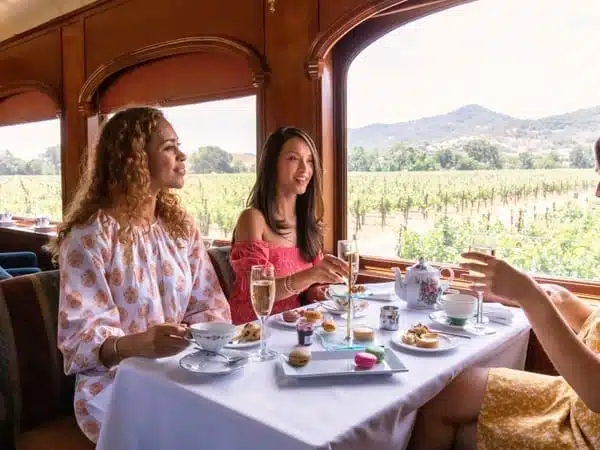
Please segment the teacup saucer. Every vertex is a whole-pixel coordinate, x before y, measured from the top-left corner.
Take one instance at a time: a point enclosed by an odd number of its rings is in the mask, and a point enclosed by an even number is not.
[[[181,358],[179,362],[180,367],[190,372],[197,373],[215,375],[232,373],[244,367],[249,361],[245,352],[235,351],[229,350],[220,352],[227,356],[231,356],[240,354],[246,356],[246,358],[235,364],[229,364],[223,357],[216,355],[209,355],[205,352],[201,350],[186,355]]]
[[[450,318],[447,316],[446,312],[442,310],[437,310],[439,311],[432,312],[429,316],[432,321],[438,324],[446,326],[452,328],[464,330],[464,329],[472,327],[476,322],[474,318],[467,319],[465,323],[461,325],[457,325],[451,322]],[[482,320],[484,324],[489,323],[489,318],[484,315]]]

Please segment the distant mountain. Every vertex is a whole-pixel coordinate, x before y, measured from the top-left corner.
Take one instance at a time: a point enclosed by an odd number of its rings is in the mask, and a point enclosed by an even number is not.
[[[533,120],[520,119],[492,111],[479,105],[467,105],[446,114],[393,124],[372,124],[361,128],[349,129],[348,136],[349,148],[360,146],[371,149],[388,149],[398,142],[435,149],[446,143],[472,137],[483,137],[503,147],[509,152],[558,150],[566,151],[579,145],[590,146],[600,134],[600,106]]]

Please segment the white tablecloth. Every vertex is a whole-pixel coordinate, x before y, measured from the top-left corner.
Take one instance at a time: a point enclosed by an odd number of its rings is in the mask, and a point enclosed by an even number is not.
[[[378,341],[393,348],[409,371],[386,377],[345,377],[290,381],[284,376],[277,360],[262,363],[252,362],[240,371],[226,376],[207,376],[189,373],[178,366],[182,354],[158,360],[134,358],[122,362],[114,382],[111,399],[97,446],[97,450],[155,450],[207,449],[214,450],[252,449],[269,450],[348,449],[395,450],[405,447],[413,425],[416,409],[433,397],[457,374],[470,365],[523,368],[530,328],[524,314],[516,309],[512,325],[489,324],[498,332],[489,336],[460,339],[461,346],[448,353],[429,355],[410,353],[397,349],[388,342],[393,332],[378,333]],[[295,330],[273,325],[268,346],[279,351],[287,351],[298,341]],[[402,310],[401,315],[401,329],[420,321],[429,322],[425,312]],[[368,317],[359,321],[377,326],[380,306],[390,303],[371,301]],[[317,341],[311,349],[320,349]]]

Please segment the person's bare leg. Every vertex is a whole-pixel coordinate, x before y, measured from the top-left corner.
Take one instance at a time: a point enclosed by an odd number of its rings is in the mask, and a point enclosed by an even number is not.
[[[409,444],[408,449],[425,450],[448,450],[452,449],[458,428],[476,422],[481,409],[487,385],[488,369],[484,368],[469,368],[460,374],[435,397],[419,409]]]

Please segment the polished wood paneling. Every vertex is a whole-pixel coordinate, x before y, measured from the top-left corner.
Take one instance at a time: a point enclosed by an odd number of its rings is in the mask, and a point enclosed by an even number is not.
[[[263,0],[204,0],[200,1],[178,0],[161,1],[131,0],[126,2],[114,2],[115,6],[91,15],[85,19],[86,50],[86,63],[88,76],[99,66],[117,57],[146,46],[183,37],[207,35],[221,35],[240,40],[262,51],[264,42],[263,33]]]
[[[61,89],[61,39],[60,30],[52,30],[38,34],[33,38],[14,41],[8,45],[4,46],[0,43],[0,84],[30,80],[35,80],[46,84],[59,93]]]
[[[225,98],[242,94],[254,93],[253,74],[248,66],[247,61],[235,55],[211,52],[198,52],[155,60],[133,68],[116,77],[102,94],[100,100],[100,112],[107,113],[128,104],[146,104],[173,105],[191,103],[206,99]]]
[[[87,149],[87,119],[78,112],[78,103],[79,93],[85,81],[85,65],[83,64],[85,53],[84,24],[82,18],[63,27],[62,32],[62,42],[63,56],[62,60],[63,102],[65,110],[63,117],[61,131],[62,152],[61,154],[63,190],[63,209],[64,211],[74,193],[80,178],[82,157]]]
[[[4,126],[53,119],[57,118],[57,107],[54,101],[47,95],[38,91],[32,90],[4,98],[0,98],[0,126]]]

